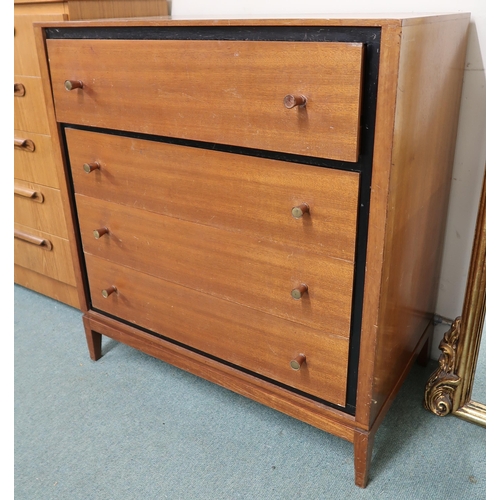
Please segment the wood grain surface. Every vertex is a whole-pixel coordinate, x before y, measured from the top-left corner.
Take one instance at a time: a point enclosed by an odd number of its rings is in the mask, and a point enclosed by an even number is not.
[[[14,138],[22,140],[25,139],[31,140],[35,146],[33,153],[22,148],[14,147],[14,178],[54,188],[59,188],[59,182],[52,144],[52,141],[50,136],[28,132],[14,130]]]
[[[311,251],[353,262],[356,236],[359,182],[358,173],[220,152],[66,128],[65,133],[68,145],[74,188],[77,193],[231,231],[252,234],[264,239],[291,244],[305,251]],[[311,212],[296,220],[291,213],[292,208],[306,202]],[[83,170],[83,163],[99,162],[100,169],[88,174]]]
[[[68,240],[33,228],[14,223],[14,229],[26,234],[49,240],[52,246],[51,251],[18,238],[14,238],[14,263],[19,266],[29,269],[39,274],[45,275],[57,281],[61,282],[74,286],[76,285],[74,274],[72,269],[70,252]]]
[[[381,206],[371,209],[386,211],[385,237],[380,287],[376,294],[378,305],[377,318],[373,324],[364,323],[370,330],[375,323],[377,329],[375,346],[368,347],[374,356],[374,377],[368,394],[360,395],[363,401],[370,402],[369,425],[373,424],[383,406],[394,394],[394,389],[402,383],[402,374],[406,373],[417,354],[416,348],[424,337],[427,326],[432,319],[435,311],[456,139],[467,37],[468,17],[452,22],[445,21],[407,26],[403,29],[400,40],[398,77],[391,87],[396,95],[390,164],[385,164],[387,199],[380,198]]]
[[[63,40],[49,39],[47,45],[50,62],[57,121],[234,145],[357,162],[363,52],[362,44],[304,42],[266,42],[190,40]],[[287,94],[303,94],[307,99],[307,106],[288,109],[282,103]],[[66,80],[81,80],[85,88],[68,92],[63,85]],[[137,120],[140,115],[148,115],[148,120]]]
[[[49,128],[47,114],[45,105],[42,84],[40,77],[30,77],[15,75],[15,83],[21,83],[25,88],[25,95],[21,97],[14,95],[14,129],[19,130],[49,135]]]
[[[64,21],[64,12],[63,3],[59,4],[46,6],[40,5],[28,5],[16,6],[14,10],[14,75],[19,75],[37,77],[41,76],[38,60],[33,27],[34,22]],[[47,13],[48,9],[52,13]]]
[[[344,405],[347,371],[348,340],[244,307],[150,276],[87,254],[86,261],[93,307],[98,309],[230,362],[340,405]],[[307,359],[304,367],[297,371],[290,369],[290,361],[302,352]],[[100,291],[111,285],[116,286],[117,292],[104,299]]]
[[[166,16],[168,13],[168,5],[167,0],[67,0],[69,17],[72,20],[115,18],[141,17],[152,16]]]
[[[344,337],[349,337],[354,267],[352,263],[303,250],[291,244],[285,244],[264,240],[241,233],[230,232],[115,204],[76,195],[84,251],[137,270],[240,304]],[[308,292],[299,300],[294,300],[290,292],[302,283],[308,284]],[[93,231],[105,227],[110,232],[97,239],[93,236]]]
[[[70,285],[61,281],[56,280],[44,274],[41,274],[31,269],[14,264],[14,282],[29,289],[50,297],[54,299],[78,309],[79,307],[79,298],[75,285]]]
[[[62,200],[60,190],[16,179],[14,182],[14,189],[33,191],[39,193],[43,196],[43,201],[41,204],[38,196],[34,199],[28,197],[15,194],[14,199],[14,215],[15,221],[21,224],[41,230],[64,238],[68,238],[67,228],[64,220],[60,216],[63,210]]]

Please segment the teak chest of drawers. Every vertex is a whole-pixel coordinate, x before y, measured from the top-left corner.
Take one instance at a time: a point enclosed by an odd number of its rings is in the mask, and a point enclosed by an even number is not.
[[[84,282],[78,290],[91,359],[100,358],[103,334],[355,443],[355,484],[365,487],[374,435],[417,355],[425,357],[431,336],[457,128],[469,14],[400,18],[277,20],[126,20],[37,25],[47,104],[55,108],[54,134],[61,138],[61,168],[65,169],[73,209],[75,262]]]

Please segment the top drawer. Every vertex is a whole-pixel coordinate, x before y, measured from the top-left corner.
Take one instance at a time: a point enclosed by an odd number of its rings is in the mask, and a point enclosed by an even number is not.
[[[358,157],[359,125],[363,45],[358,43],[220,41],[206,40],[65,40],[51,39],[47,43],[57,120],[62,122],[203,141],[355,162]],[[289,108],[284,104],[287,96],[305,97],[306,103]],[[66,80],[83,82],[83,87],[68,92],[65,87]]]

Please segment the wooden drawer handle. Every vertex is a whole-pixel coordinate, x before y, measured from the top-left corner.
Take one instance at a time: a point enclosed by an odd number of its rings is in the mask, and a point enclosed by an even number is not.
[[[290,366],[294,371],[298,371],[306,360],[306,356],[303,354],[299,354],[297,357],[290,361]]]
[[[101,228],[100,228],[93,231],[93,234],[95,239],[98,239],[104,235],[109,233],[109,229],[105,227]]]
[[[117,290],[116,286],[112,286],[110,287],[102,290],[101,293],[104,298],[108,298],[109,296],[110,295],[117,292]]]
[[[83,89],[83,82],[78,80],[66,80],[64,83],[66,90],[70,91],[76,89]]]
[[[310,213],[310,209],[308,205],[309,204],[303,203],[299,205],[294,207],[293,207],[291,212],[293,217],[297,219],[301,218],[304,214],[308,214]]]
[[[33,141],[29,139],[26,139],[14,138],[14,147],[20,149],[25,150],[23,151],[34,152],[35,150],[35,145]]]
[[[301,299],[304,294],[308,292],[308,286],[305,284],[301,284],[301,285],[291,291],[291,295],[293,299],[297,300]]]
[[[50,251],[53,247],[51,242],[49,240],[32,235],[15,229],[14,232],[14,238],[16,238],[26,242],[40,247]]]
[[[42,203],[44,202],[44,198],[43,193],[31,189],[18,186],[14,185],[14,194],[22,197],[30,199],[38,203]]]
[[[90,163],[84,163],[83,168],[83,170],[87,173],[89,173],[95,170],[101,169],[100,168],[100,164],[97,162],[92,162]]]
[[[20,83],[14,83],[14,96],[17,97],[21,97],[25,96],[26,91],[24,85]]]
[[[307,101],[306,97],[300,94],[295,95],[289,94],[284,97],[284,105],[287,109],[291,109],[297,106],[304,107],[306,106],[307,102]]]

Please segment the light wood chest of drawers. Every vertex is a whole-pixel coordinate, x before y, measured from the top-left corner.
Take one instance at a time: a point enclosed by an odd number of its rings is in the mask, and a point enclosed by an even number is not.
[[[355,443],[355,484],[365,487],[374,435],[417,355],[425,357],[431,336],[455,144],[469,14],[405,18],[199,21],[180,20],[87,22],[37,25],[39,48],[47,54],[43,72],[48,106],[54,105],[53,133],[60,137],[73,213],[76,269],[85,277],[79,293],[90,354],[96,361],[101,355],[101,336],[106,335]]]
[[[60,165],[58,139],[52,137],[49,124],[53,117],[52,109],[46,107],[33,28],[33,22],[40,22],[88,19],[98,17],[152,15],[164,15],[168,12],[166,0],[110,0],[14,0],[14,234],[14,279],[17,283],[75,307],[79,307],[77,284],[81,279],[79,272],[75,275],[68,231],[72,231],[71,219],[64,213],[69,211],[65,177]]]
[[[46,107],[33,29],[33,21],[61,21],[67,19],[67,6],[65,2],[33,1],[28,3],[16,1],[14,12],[14,278],[17,283],[75,307],[79,307],[77,284],[72,258],[68,229],[71,225],[66,218],[63,206],[69,202],[65,191],[60,191],[65,182],[63,172],[59,170],[55,156],[60,153],[55,152],[49,124],[50,114]]]

